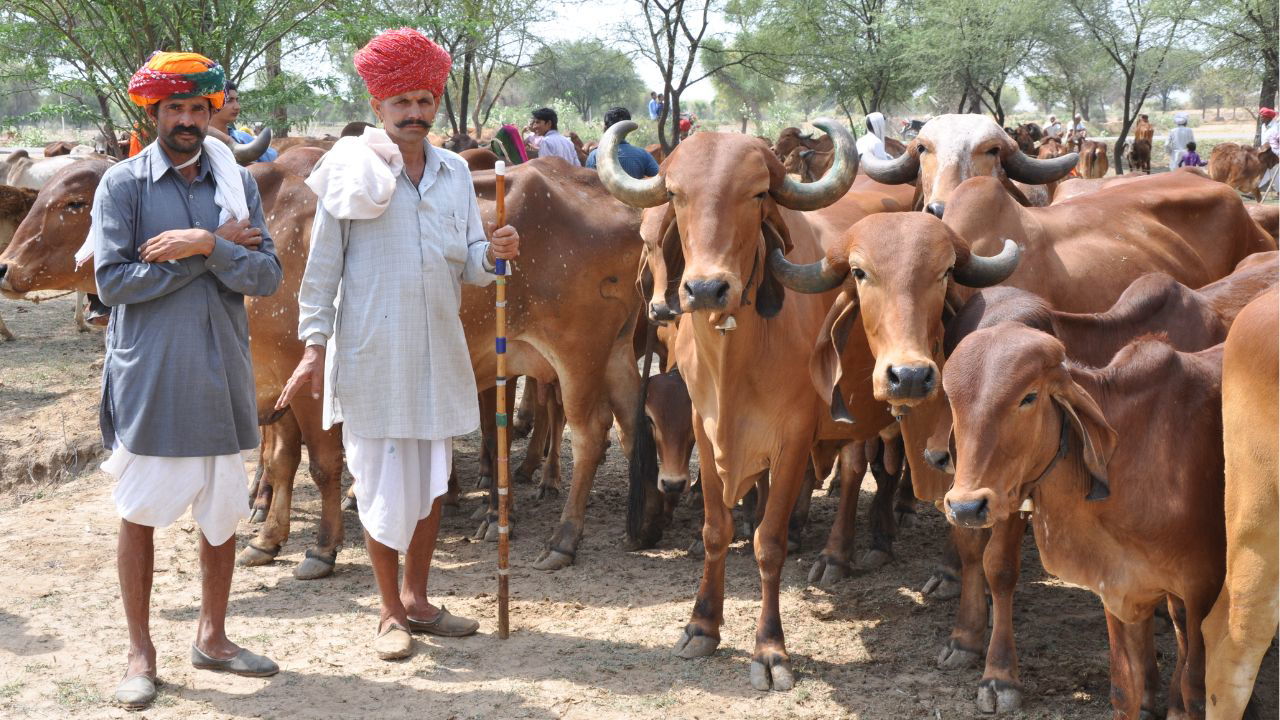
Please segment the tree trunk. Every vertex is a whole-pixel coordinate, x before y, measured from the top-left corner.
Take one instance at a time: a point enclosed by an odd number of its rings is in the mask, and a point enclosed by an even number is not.
[[[267,45],[265,56],[265,70],[268,84],[274,84],[282,73],[282,54],[280,44],[278,40]],[[287,137],[290,125],[287,108],[282,102],[271,113],[272,118],[271,125],[276,137]]]
[[[464,64],[462,76],[462,86],[460,92],[459,105],[461,121],[460,132],[464,134],[469,133],[468,118],[471,72],[474,60],[474,50],[470,45],[464,54]]]
[[[450,126],[451,132],[455,135],[458,131],[458,124],[452,101],[452,95],[447,91],[447,85],[443,95],[444,106]]]
[[[1277,93],[1280,80],[1277,76],[1280,72],[1276,55],[1264,53],[1264,57],[1266,68],[1263,78],[1262,86],[1259,98],[1259,107],[1275,107]],[[1261,135],[1262,125],[1260,117],[1256,124],[1253,146],[1261,145]]]
[[[124,159],[127,154],[127,148],[120,148],[114,124],[111,118],[110,106],[108,97],[100,91],[95,93],[98,101],[101,115],[100,131],[106,140],[106,149],[108,154],[118,159]]]

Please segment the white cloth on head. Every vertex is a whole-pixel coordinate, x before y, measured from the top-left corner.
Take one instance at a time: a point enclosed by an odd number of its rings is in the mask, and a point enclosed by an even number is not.
[[[881,112],[872,112],[865,117],[869,131],[857,140],[856,148],[860,157],[869,153],[875,158],[885,160],[891,159],[885,149],[884,138],[886,120]]]
[[[436,499],[447,492],[452,459],[452,439],[428,440],[397,438],[365,438],[347,430],[344,425],[343,437],[347,466],[355,480],[353,488],[357,499],[358,515],[365,530],[379,543],[403,553],[407,551],[418,522],[428,516]]]
[[[233,152],[223,141],[206,135],[203,142],[203,157],[208,159],[210,164],[209,169],[214,178],[215,186],[215,204],[220,208],[219,219],[219,226],[233,219],[244,220],[249,219],[249,212],[243,184]],[[84,243],[75,254],[75,264],[77,269],[93,257],[94,247],[94,232],[89,232]]]
[[[113,495],[118,515],[129,522],[155,528],[167,527],[180,518],[189,508],[206,539],[212,546],[220,546],[233,537],[238,523],[250,514],[247,489],[248,479],[243,462],[249,452],[199,457],[160,457],[134,454],[118,442],[116,448],[100,468],[118,480]]]
[[[404,169],[404,160],[398,147],[382,128],[366,127],[362,136],[341,138],[322,158],[304,182],[316,193],[320,203],[328,213],[339,220],[372,219],[381,216],[390,203],[396,187],[396,178]]]

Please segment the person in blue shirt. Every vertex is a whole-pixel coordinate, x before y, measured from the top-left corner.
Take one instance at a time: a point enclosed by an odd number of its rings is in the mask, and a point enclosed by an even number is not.
[[[254,136],[234,126],[241,109],[241,105],[238,99],[238,87],[236,83],[227,82],[225,86],[225,98],[223,106],[210,118],[210,126],[225,133],[240,143],[248,143],[253,141]],[[256,161],[261,162],[272,162],[278,157],[278,151],[273,148],[269,148]]]
[[[657,175],[659,171],[658,165],[654,158],[645,150],[632,145],[624,141],[619,141],[617,150],[619,162],[625,171],[634,178],[641,179]],[[606,112],[604,118],[604,128],[606,132],[613,124],[632,119],[628,109],[621,107],[614,107]],[[590,169],[596,169],[596,159],[598,150],[593,149],[587,159],[585,166]]]
[[[663,103],[658,97],[655,90],[650,92],[650,100],[648,103],[648,111],[650,120],[657,120],[661,113],[663,107]]]

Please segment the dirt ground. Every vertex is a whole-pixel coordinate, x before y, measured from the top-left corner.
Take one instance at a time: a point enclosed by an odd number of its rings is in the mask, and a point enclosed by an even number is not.
[[[234,639],[279,661],[283,672],[271,679],[245,679],[192,670],[186,658],[199,603],[198,530],[189,516],[157,533],[152,625],[164,685],[158,703],[135,718],[489,718],[973,718],[978,669],[943,672],[933,662],[950,628],[956,601],[926,601],[917,591],[929,575],[946,531],[940,514],[922,506],[916,522],[899,534],[896,561],[876,573],[844,581],[830,592],[806,586],[805,577],[830,525],[836,501],[819,490],[801,552],[787,561],[782,597],[783,619],[799,682],[789,693],[759,693],[749,687],[747,670],[759,600],[759,580],[749,548],[740,541],[730,553],[723,643],[712,658],[685,662],[669,654],[690,612],[701,566],[684,551],[698,530],[690,503],[682,504],[659,549],[634,554],[621,551],[626,467],[615,445],[598,477],[577,564],[552,575],[529,569],[560,511],[560,501],[535,502],[531,485],[517,488],[512,579],[512,637],[496,639],[495,545],[470,541],[470,513],[482,500],[475,490],[445,519],[431,585],[434,598],[454,612],[481,619],[481,634],[465,639],[419,638],[415,657],[400,663],[379,662],[371,651],[377,604],[373,580],[353,512],[335,575],[319,581],[301,582],[290,575],[314,535],[319,500],[309,480],[300,477],[293,536],[275,566],[236,570],[227,626]],[[0,299],[0,311],[19,340],[0,344],[0,643],[0,717],[89,718],[129,716],[108,702],[125,666],[126,635],[114,573],[115,519],[109,479],[97,469],[96,401],[101,337],[75,331],[69,297],[34,306]],[[1109,718],[1106,627],[1094,595],[1044,576],[1029,536],[1016,617],[1027,700],[1014,718]],[[1263,704],[1275,719],[1277,666],[1274,646],[1261,671]],[[1174,639],[1168,623],[1157,621],[1160,661],[1166,678],[1172,664]],[[458,447],[464,487],[475,478],[475,437]],[[238,535],[242,546],[256,529],[246,523]]]

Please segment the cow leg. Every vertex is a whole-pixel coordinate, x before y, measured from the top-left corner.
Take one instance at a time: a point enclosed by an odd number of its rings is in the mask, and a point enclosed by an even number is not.
[[[644,400],[641,396],[643,381],[636,367],[635,352],[629,339],[630,333],[624,333],[611,349],[606,368],[606,383],[610,408],[617,423],[618,433],[624,456],[629,458],[629,471],[646,477],[641,478],[643,492],[639,536],[630,540],[642,547],[653,547],[660,541],[665,527],[664,513],[665,497],[658,485],[657,449],[653,434],[644,410]],[[635,466],[630,465],[632,459],[636,460]],[[629,507],[635,500],[629,498]]]
[[[478,474],[476,484],[477,488],[492,488],[496,466],[496,387],[478,392],[478,400],[480,409],[482,441],[478,462]],[[492,497],[491,508],[496,508],[496,496]]]
[[[291,502],[295,475],[301,459],[302,436],[295,414],[291,409],[271,426],[274,441],[263,444],[263,452],[260,461],[266,465],[265,480],[272,488],[271,503],[264,522],[255,538],[249,542],[239,555],[237,561],[241,566],[257,566],[271,563],[279,553],[290,532]]]
[[[728,547],[733,538],[733,521],[731,508],[724,504],[722,481],[713,463],[708,462],[701,469],[701,478],[704,513],[704,520],[702,534],[704,567],[690,620],[673,650],[676,656],[687,659],[710,656],[720,644],[720,628],[723,623],[723,605],[725,589],[725,564]],[[702,421],[695,409],[693,416],[695,439],[700,457],[714,457],[710,444],[702,429]]]
[[[942,552],[933,573],[921,590],[922,595],[938,600],[948,600],[960,596],[961,588],[959,580],[961,563],[958,550],[953,536],[949,533],[943,545]]]
[[[1153,630],[1151,614],[1139,622],[1126,624],[1110,613],[1106,612],[1109,642],[1111,687],[1110,696],[1115,720],[1150,720],[1155,717],[1149,713],[1143,716],[1141,706],[1145,691],[1146,644],[1150,642]]]
[[[75,301],[74,320],[79,332],[91,332],[93,329],[86,320],[85,306],[87,300],[86,293],[80,291],[76,291],[75,296]]]
[[[537,382],[533,377],[525,376],[523,391],[512,424],[512,431],[515,438],[526,438],[535,428],[535,420],[538,409],[537,396]]]
[[[15,337],[6,326],[2,317],[0,317],[0,339],[11,341],[15,339]]]
[[[986,629],[988,617],[982,557],[992,531],[988,530],[975,530],[952,526],[951,537],[959,554],[961,570],[960,579],[960,599],[955,626],[949,639],[940,653],[937,662],[939,667],[946,669],[957,669],[974,665],[978,662]]]
[[[804,530],[806,529],[811,505],[811,498],[817,481],[816,476],[812,463],[806,462],[803,483],[798,497],[789,519],[788,546],[788,553],[800,552]]]
[[[545,409],[545,415],[541,418],[547,424],[549,431],[545,442],[542,475],[538,490],[538,498],[558,496],[561,489],[560,464],[562,443],[565,426],[565,419],[562,405],[555,392],[549,392]]]
[[[524,459],[519,467],[513,472],[513,482],[521,484],[532,483],[534,474],[543,464],[545,453],[545,448],[552,431],[548,415],[547,398],[535,398],[531,401],[533,416],[529,421],[533,432],[527,445]],[[530,391],[536,389],[535,381],[530,377],[522,401],[522,411],[525,398],[530,398]],[[537,498],[542,499],[546,494],[540,486]]]
[[[255,478],[250,493],[252,507],[249,522],[255,524],[263,522],[271,505],[272,493],[271,483],[267,479],[267,458],[272,457],[275,451],[274,445],[277,441],[277,433],[273,430],[274,425],[261,426],[261,438],[259,454],[259,459],[255,473]]]
[[[779,593],[782,570],[786,557],[789,518],[805,480],[804,473],[808,463],[809,447],[803,444],[799,449],[793,444],[784,446],[776,465],[770,472],[770,490],[763,521],[756,531],[753,544],[761,578],[761,609],[750,671],[751,685],[758,690],[790,690],[794,685],[790,659],[786,649],[780,614]]]
[[[1215,717],[1236,718],[1243,714],[1254,688],[1260,664],[1277,631],[1277,615],[1280,608],[1280,565],[1277,561],[1276,500],[1274,478],[1268,484],[1258,483],[1263,489],[1270,483],[1270,498],[1248,497],[1229,482],[1227,488],[1228,528],[1227,574],[1220,595],[1203,625],[1207,659],[1206,688],[1209,705]]]
[[[866,471],[865,442],[849,442],[841,448],[838,462],[840,491],[836,517],[832,525],[826,545],[811,568],[808,577],[808,582],[826,588],[851,575],[853,570],[852,558],[856,524],[857,507],[860,494],[860,483]]]
[[[612,418],[606,406],[595,397],[581,397],[571,392],[571,387],[565,386],[565,413],[572,430],[572,442],[574,465],[569,495],[562,513],[560,524],[552,534],[547,547],[532,566],[537,569],[548,571],[558,570],[573,563],[584,528],[586,507],[596,471],[604,455]]]
[[[902,441],[900,436],[881,441],[880,451],[869,465],[871,472],[877,483],[877,488],[870,511],[869,523],[871,534],[870,548],[857,565],[861,571],[870,571],[882,567],[893,559],[893,543],[897,533],[894,508],[902,456]]]
[[[320,579],[333,573],[337,553],[344,537],[341,482],[344,463],[344,451],[339,428],[325,430],[322,425],[321,400],[303,397],[294,401],[299,411],[301,437],[307,448],[310,475],[318,490],[321,500],[321,511],[314,545],[306,550],[304,560],[293,571],[295,578],[302,580]]]
[[[1022,705],[1023,688],[1019,677],[1016,646],[1013,625],[1013,596],[1020,572],[1021,548],[1027,521],[1018,513],[1007,520],[995,523],[983,557],[983,565],[986,579],[990,588],[993,606],[993,619],[984,672],[978,688],[977,704],[982,713],[1002,713],[1018,711]]]

